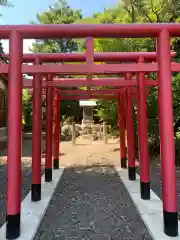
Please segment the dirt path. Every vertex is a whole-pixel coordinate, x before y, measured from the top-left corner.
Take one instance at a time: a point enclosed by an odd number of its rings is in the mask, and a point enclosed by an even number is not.
[[[109,140],[108,144],[104,144],[104,142],[102,141],[96,141],[92,142],[92,140],[86,139],[78,139],[76,142],[76,146],[74,146],[69,142],[65,142],[61,143],[60,148],[60,150],[61,154],[65,154],[60,157],[60,163],[62,167],[77,166],[81,166],[100,165],[119,165],[120,163],[119,142],[116,140]]]

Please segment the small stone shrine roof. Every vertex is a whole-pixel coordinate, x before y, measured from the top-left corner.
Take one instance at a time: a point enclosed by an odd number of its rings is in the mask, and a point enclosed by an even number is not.
[[[87,106],[92,107],[92,106],[96,106],[96,101],[88,100],[90,101],[86,100],[88,101],[82,100],[81,101],[80,99],[79,104],[81,107]]]

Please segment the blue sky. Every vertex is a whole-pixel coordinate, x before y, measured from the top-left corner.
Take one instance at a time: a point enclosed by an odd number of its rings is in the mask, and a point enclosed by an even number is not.
[[[11,9],[3,8],[0,9],[3,15],[4,16],[0,18],[0,24],[27,24],[31,21],[36,19],[36,14],[47,10],[49,6],[56,2],[56,0],[29,0],[31,1],[23,0],[12,0],[10,1],[14,3],[15,7]],[[90,16],[93,12],[97,12],[102,11],[105,7],[109,7],[117,2],[117,0],[70,0],[68,1],[71,6],[76,9],[82,9],[85,16]]]
[[[36,20],[36,14],[48,10],[48,7],[52,5],[57,1],[55,0],[29,0],[31,1],[25,0],[9,0],[16,6],[13,8],[0,8],[0,12],[4,15],[0,18],[0,24],[29,24],[31,20]],[[68,1],[70,5],[70,6],[74,8],[75,9],[82,9],[84,17],[85,16],[89,16],[93,14],[91,13],[103,11],[105,7],[109,7],[116,3],[117,3],[118,0],[70,0]],[[31,47],[34,40],[24,40],[23,49],[24,54],[29,52],[29,48]],[[7,40],[2,40],[4,50],[7,54],[9,51],[9,41]]]

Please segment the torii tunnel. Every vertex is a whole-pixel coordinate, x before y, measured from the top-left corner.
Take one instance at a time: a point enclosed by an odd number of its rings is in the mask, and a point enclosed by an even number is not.
[[[9,64],[0,64],[0,73],[8,75],[8,133],[7,208],[6,239],[17,239],[20,235],[21,193],[21,153],[22,87],[33,88],[33,101],[32,176],[32,201],[41,201],[41,151],[42,111],[41,106],[42,94],[46,94],[46,147],[45,170],[45,180],[48,182],[52,181],[52,168],[53,108],[53,90],[54,88],[54,114],[55,118],[54,141],[54,168],[59,168],[59,134],[60,100],[67,99],[77,100],[95,98],[109,100],[117,98],[118,102],[120,140],[121,167],[125,168],[128,162],[129,180],[135,180],[134,132],[133,123],[133,98],[137,98],[138,139],[140,167],[140,185],[141,199],[150,200],[149,158],[148,153],[147,110],[146,102],[147,94],[150,94],[150,88],[158,86],[158,103],[161,107],[159,109],[160,147],[162,182],[164,233],[169,236],[178,236],[177,197],[175,167],[174,137],[172,103],[172,85],[171,72],[180,72],[180,64],[171,62],[171,58],[175,54],[170,52],[170,37],[180,37],[180,24],[129,24],[75,25],[50,25],[0,26],[0,33],[1,39],[10,39],[10,55],[3,55],[9,60]],[[140,38],[151,37],[157,39],[157,51],[153,53],[94,53],[93,38]],[[23,39],[56,39],[59,38],[86,38],[86,53],[28,54],[23,55]],[[73,87],[88,86],[89,90],[58,90],[62,87]],[[156,80],[148,79],[146,75],[156,71],[158,77]],[[22,74],[28,74],[33,76],[33,80],[22,80]],[[126,161],[125,134],[125,127],[127,131],[127,155],[128,161]],[[108,75],[108,78],[93,78],[93,75]],[[82,79],[72,77],[79,75],[86,76]],[[96,87],[107,87],[112,88],[96,90]],[[69,77],[65,78],[56,78],[60,75]],[[31,62],[33,65],[22,64]],[[69,62],[78,62],[73,65]]]

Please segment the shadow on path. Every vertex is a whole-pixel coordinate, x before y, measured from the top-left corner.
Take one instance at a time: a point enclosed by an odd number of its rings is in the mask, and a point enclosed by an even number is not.
[[[151,189],[156,193],[158,197],[162,200],[162,185],[161,172],[161,168],[160,161],[157,157],[157,159],[153,160],[150,161],[150,175]],[[180,167],[176,167],[176,179],[177,197],[178,209],[179,221],[180,219]],[[139,168],[137,168],[137,172],[139,175],[140,171]]]

